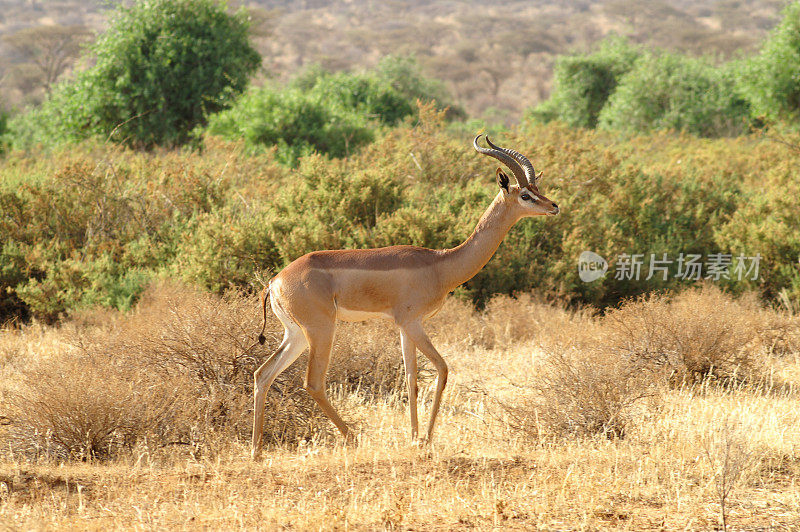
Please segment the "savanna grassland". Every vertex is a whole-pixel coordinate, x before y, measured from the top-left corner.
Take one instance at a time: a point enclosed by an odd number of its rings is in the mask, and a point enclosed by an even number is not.
[[[461,530],[472,529],[618,530],[711,529],[720,526],[722,498],[730,529],[794,530],[800,519],[799,459],[800,323],[796,317],[764,308],[752,298],[736,300],[711,288],[633,302],[602,317],[559,309],[527,297],[494,299],[481,314],[453,298],[428,327],[452,368],[434,445],[421,448],[410,444],[397,335],[386,323],[340,326],[330,382],[335,405],[356,428],[358,442],[346,446],[301,390],[303,358],[283,377],[269,395],[267,436],[273,441],[259,463],[249,460],[248,375],[222,379],[237,359],[247,370],[267,352],[252,348],[256,299],[235,294],[220,298],[182,287],[163,285],[147,293],[133,314],[90,312],[54,328],[36,325],[5,331],[0,344],[3,367],[4,458],[0,466],[0,517],[10,529],[232,528]],[[426,414],[433,380],[423,367],[421,411]],[[718,377],[700,377],[704,362],[719,365]],[[271,317],[267,331],[273,345],[281,330]],[[202,377],[200,367],[217,374],[217,381]],[[203,360],[189,360],[180,354],[203,353]]]
[[[471,2],[396,3],[415,7],[396,22],[372,2],[317,3],[262,2],[248,10],[210,0],[124,2],[98,19],[93,2],[80,14],[107,28],[94,38],[74,19],[10,21],[11,13],[40,13],[45,2],[13,2],[0,23],[14,30],[1,80],[24,107],[0,104],[0,529],[591,530],[799,530],[800,513],[800,1],[785,6],[776,27],[778,2],[661,2],[507,3],[476,15]],[[526,154],[542,172],[541,191],[562,207],[559,216],[520,220],[482,271],[456,290],[426,328],[451,368],[434,442],[424,447],[411,441],[399,335],[390,323],[340,324],[327,384],[334,404],[357,436],[345,443],[304,389],[304,357],[282,374],[268,393],[263,459],[250,460],[253,372],[279,344],[283,329],[269,313],[264,346],[256,341],[262,322],[258,293],[271,275],[309,251],[409,244],[442,250],[465,241],[496,193],[495,162],[475,153],[471,140],[488,130],[495,142]],[[90,41],[81,61],[45,71],[33,67],[53,50],[30,42],[52,42],[68,56]],[[582,280],[578,258],[588,250],[607,260],[607,275]],[[421,359],[421,422],[427,421],[435,372]],[[326,45],[341,34],[356,44],[343,51]],[[479,49],[465,27],[494,38]],[[684,258],[697,258],[704,274],[688,275]],[[644,259],[638,274],[622,268],[633,255]],[[48,5],[52,12],[70,13],[67,1]],[[511,68],[498,68],[496,55],[512,56]],[[553,68],[553,90],[537,74]],[[431,17],[444,4],[459,14]],[[272,79],[265,79],[264,62],[276,63]]]
[[[303,389],[304,358],[282,375],[268,397],[265,458],[250,461],[252,371],[278,344],[282,330],[270,314],[264,348],[254,341],[261,321],[254,289],[258,264],[280,264],[311,249],[401,242],[433,246],[453,245],[467,236],[494,191],[490,170],[431,108],[419,122],[393,130],[346,161],[306,157],[295,170],[275,163],[275,152],[252,156],[235,144],[209,140],[204,150],[145,153],[91,143],[36,159],[8,157],[3,168],[17,182],[3,196],[20,223],[7,216],[3,233],[26,261],[5,263],[6,279],[35,272],[4,299],[7,309],[23,308],[32,317],[2,329],[0,515],[10,528],[74,528],[514,529],[708,529],[721,526],[722,504],[730,528],[796,529],[798,521],[800,338],[791,264],[777,259],[796,234],[793,132],[704,141],[670,133],[621,140],[612,134],[543,125],[505,141],[531,154],[546,173],[543,190],[565,208],[558,218],[524,221],[508,237],[482,274],[460,291],[426,327],[452,369],[433,446],[411,445],[398,334],[383,322],[340,326],[328,383],[334,403],[359,436],[356,444],[346,446]],[[666,251],[692,245],[765,255],[760,282],[699,283],[670,280],[663,293],[647,295],[649,284],[606,278],[590,285],[577,279],[574,250],[593,249],[604,255],[658,241],[655,233],[672,230]],[[421,416],[426,419],[434,373],[422,365]],[[504,286],[529,286],[514,299],[497,293]],[[375,203],[346,200],[363,193]],[[47,245],[30,235],[50,234]]]

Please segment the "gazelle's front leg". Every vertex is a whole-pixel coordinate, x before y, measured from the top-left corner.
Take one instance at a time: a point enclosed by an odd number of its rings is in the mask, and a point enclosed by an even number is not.
[[[434,365],[437,371],[436,389],[429,422],[426,439],[429,444],[432,440],[432,436],[436,419],[440,405],[443,392],[447,381],[448,371],[447,364],[432,344],[423,329],[420,322],[416,321],[401,326],[403,333],[408,336],[414,344]]]
[[[416,349],[415,344],[401,328],[401,345],[406,376],[406,380],[408,392],[412,440],[416,440],[418,436],[418,422],[417,399],[418,394],[417,381],[417,370]]]

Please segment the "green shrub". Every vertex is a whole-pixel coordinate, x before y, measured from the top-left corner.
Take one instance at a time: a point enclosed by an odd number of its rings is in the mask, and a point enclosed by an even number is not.
[[[317,155],[305,158],[295,174],[292,182],[281,190],[271,206],[268,232],[278,251],[282,266],[304,254],[316,250],[361,247],[370,247],[374,241],[379,221],[400,207],[404,201],[401,184],[397,178],[387,175],[379,169],[352,170],[341,161],[327,161],[322,157]]]
[[[371,76],[340,73],[320,77],[310,91],[318,93],[321,99],[326,100],[331,106],[339,106],[367,116],[387,125],[394,125],[407,116],[412,115],[415,109],[412,100],[400,94],[388,83]]]
[[[752,105],[754,115],[773,120],[788,120],[794,122],[800,121],[800,2],[793,2],[784,9],[781,21],[764,42],[760,54],[740,63],[741,89]]]
[[[24,251],[18,243],[13,241],[5,241],[0,249],[0,322],[14,318],[25,319],[29,318],[29,311],[27,306],[14,289],[18,285],[26,281],[30,274],[27,269]]]
[[[20,155],[0,160],[0,235],[0,303],[4,319],[30,315],[47,321],[94,303],[128,309],[148,280],[165,277],[181,279],[215,292],[251,286],[256,271],[276,271],[303,254],[318,249],[361,248],[408,244],[440,249],[456,246],[468,237],[498,189],[493,177],[496,162],[473,152],[469,139],[452,137],[442,113],[429,105],[420,107],[417,122],[378,132],[375,141],[343,160],[316,154],[299,157],[296,170],[279,165],[271,151],[250,156],[242,143],[228,144],[209,138],[204,152],[175,151],[152,153],[88,144],[34,158]],[[753,134],[736,138],[700,139],[687,134],[660,132],[620,140],[619,134],[552,124],[503,134],[497,141],[529,155],[538,170],[545,170],[541,190],[563,208],[560,216],[522,220],[509,232],[493,259],[458,292],[479,306],[498,293],[511,294],[533,290],[545,297],[606,308],[638,294],[696,284],[676,277],[679,254],[700,254],[705,262],[713,253],[762,257],[759,279],[721,279],[713,284],[735,293],[751,290],[795,304],[800,300],[798,272],[800,195],[795,178],[800,153],[789,146],[800,144],[798,133],[783,132],[784,145]],[[583,251],[594,251],[609,260],[607,277],[586,284],[578,275],[578,258]],[[623,254],[644,254],[640,279],[616,279],[617,260]],[[665,252],[672,261],[666,281],[658,274],[646,280],[651,253],[659,259]]]
[[[2,155],[6,148],[6,146],[10,140],[7,135],[9,116],[7,112],[0,110],[0,155]]]
[[[180,144],[188,141],[191,130],[205,123],[207,115],[227,107],[234,96],[244,89],[250,76],[260,64],[259,56],[249,43],[246,15],[243,11],[229,16],[224,6],[210,0],[153,0],[120,7],[112,15],[109,28],[90,48],[96,60],[95,65],[79,73],[74,80],[62,83],[41,107],[12,121],[13,143],[20,148],[38,144],[48,145],[98,135],[137,147]]]
[[[43,321],[52,322],[73,310],[98,306],[129,310],[154,277],[154,273],[134,266],[129,266],[116,260],[111,254],[103,254],[91,259],[82,258],[76,253],[66,258],[50,256],[40,248],[34,250],[42,253],[36,266],[44,271],[42,276],[34,276],[16,285],[15,293],[25,304],[31,313]]]
[[[173,261],[179,245],[190,234],[192,220],[221,207],[230,182],[202,168],[207,162],[191,168],[163,161],[154,165],[131,158],[130,152],[103,152],[90,155],[79,151],[74,157],[56,153],[50,167],[35,169],[10,161],[8,179],[0,184],[0,231],[3,235],[0,275],[0,319],[31,314],[41,320],[51,321],[72,310],[98,304],[123,309],[129,308],[146,285]],[[109,158],[119,159],[115,166],[108,163]]]
[[[375,70],[359,73],[331,73],[314,64],[301,72],[286,86],[270,85],[249,91],[230,109],[210,118],[208,132],[229,139],[243,139],[251,147],[276,146],[279,159],[285,163],[295,165],[300,157],[315,151],[335,157],[350,156],[357,148],[372,141],[379,126],[393,126],[416,112],[416,100],[431,101],[438,97],[446,98],[446,93],[435,83],[422,76],[412,60],[389,57],[383,60]]]
[[[601,127],[634,133],[662,129],[674,129],[706,137],[733,136],[744,132],[748,129],[749,105],[739,94],[735,77],[730,69],[715,67],[706,61],[676,54],[660,53],[646,55],[636,62],[635,66],[619,80],[619,85],[600,113],[597,124]]]
[[[177,278],[216,293],[223,293],[227,288],[251,286],[256,271],[273,269],[284,262],[270,233],[272,219],[271,212],[267,209],[245,212],[235,208],[227,207],[213,212],[199,214],[191,219],[181,233],[189,233],[193,237],[179,239],[176,244],[174,261],[164,265],[164,269],[170,278]]]
[[[295,164],[301,156],[317,151],[336,157],[347,156],[350,151],[372,140],[374,133],[366,117],[342,106],[331,103],[317,93],[304,93],[296,89],[279,89],[266,86],[248,92],[240,98],[232,108],[212,116],[209,121],[208,132],[229,139],[242,139],[250,146],[277,146],[278,159],[287,164]]]
[[[759,290],[768,298],[776,298],[782,293],[792,301],[800,303],[800,203],[800,185],[795,172],[788,161],[779,164],[770,172],[744,187],[742,194],[747,200],[738,203],[734,213],[726,222],[715,229],[715,239],[722,249],[728,249],[734,255],[743,255],[747,257],[761,256],[758,279],[731,280],[728,284],[736,290]]]
[[[609,98],[614,92],[622,76],[632,69],[635,63],[642,54],[640,49],[619,38],[612,38],[602,42],[598,50],[589,54],[579,54],[557,57],[554,72],[554,89],[549,99],[527,113],[529,118],[538,121],[546,122],[558,120],[574,127],[594,128],[597,124],[599,115]]]

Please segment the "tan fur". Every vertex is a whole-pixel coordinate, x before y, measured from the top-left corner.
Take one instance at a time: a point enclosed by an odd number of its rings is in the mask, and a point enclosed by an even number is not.
[[[431,360],[438,374],[426,441],[432,440],[435,422],[447,378],[447,365],[424,332],[421,322],[440,310],[448,293],[475,275],[489,260],[510,228],[522,217],[559,213],[558,206],[532,188],[527,191],[537,198],[537,203],[526,203],[519,199],[523,191],[515,185],[502,190],[481,218],[474,231],[465,242],[453,249],[434,250],[413,246],[395,246],[378,249],[317,251],[298,258],[273,278],[268,289],[273,310],[286,328],[282,346],[255,372],[254,417],[252,452],[254,459],[260,453],[266,392],[276,377],[292,363],[307,346],[310,350],[305,386],[324,412],[346,437],[350,430],[326,398],[325,379],[337,319],[356,321],[377,317],[393,320],[400,329],[410,404],[412,438],[417,438],[418,431],[416,397],[417,393],[416,348]]]

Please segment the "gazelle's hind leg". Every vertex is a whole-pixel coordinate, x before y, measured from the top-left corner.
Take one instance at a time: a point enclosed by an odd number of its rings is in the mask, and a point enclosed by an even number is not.
[[[415,345],[434,365],[437,371],[436,388],[429,421],[426,440],[429,444],[432,440],[434,428],[441,402],[442,395],[447,382],[448,372],[448,367],[444,360],[432,344],[419,322],[411,322],[401,326],[403,332]]]
[[[335,329],[335,318],[333,319],[319,319],[313,327],[305,327],[305,331],[309,345],[309,363],[305,383],[305,388],[327,416],[346,438],[349,434],[349,429],[345,423],[328,400],[326,392],[326,375],[329,364]]]
[[[257,458],[261,452],[266,393],[277,377],[291,365],[302,353],[308,345],[305,336],[299,326],[290,319],[273,300],[273,310],[284,326],[285,330],[283,341],[273,355],[254,372],[254,417],[251,454],[253,459]]]

